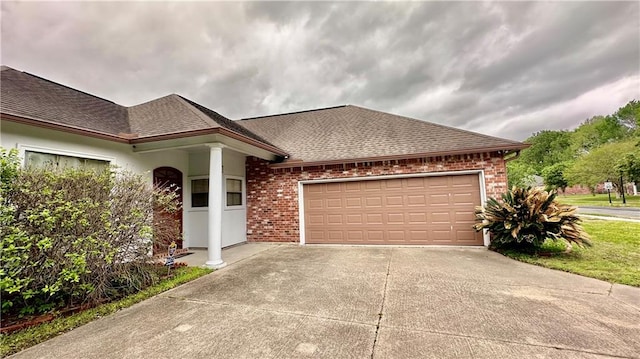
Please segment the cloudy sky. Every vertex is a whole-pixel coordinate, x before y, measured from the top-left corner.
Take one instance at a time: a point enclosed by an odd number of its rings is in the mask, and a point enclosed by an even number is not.
[[[90,2],[1,2],[1,63],[126,105],[133,105],[172,93],[180,94],[233,119],[340,105],[352,104],[521,141],[537,130],[572,128],[593,115],[612,113],[632,99],[640,99],[640,2],[336,2]]]

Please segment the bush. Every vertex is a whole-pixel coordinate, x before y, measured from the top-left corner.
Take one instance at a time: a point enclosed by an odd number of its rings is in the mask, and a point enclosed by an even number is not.
[[[18,169],[17,153],[4,151],[2,155],[2,187],[0,206],[0,225],[2,265],[0,271],[0,287],[3,315],[28,315],[48,312],[58,308],[86,304],[92,305],[116,298],[149,285],[158,279],[156,271],[148,264],[154,239],[152,225],[155,206],[161,206],[170,211],[177,209],[174,204],[175,193],[169,190],[154,189],[140,176],[127,172],[95,171],[88,169],[66,169],[58,171],[47,169]]]
[[[478,231],[486,229],[492,234],[491,248],[502,248],[506,247],[523,250],[534,250],[539,248],[547,239],[555,241],[560,240],[565,243],[567,250],[571,249],[572,244],[583,246],[591,246],[590,238],[580,225],[580,219],[575,213],[576,208],[557,202],[555,192],[550,193],[538,188],[515,188],[502,195],[502,202],[490,197],[485,206],[476,208],[476,219],[481,222],[473,226]]]

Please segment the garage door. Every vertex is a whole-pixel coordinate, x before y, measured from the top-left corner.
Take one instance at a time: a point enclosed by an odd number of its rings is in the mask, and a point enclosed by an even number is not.
[[[482,234],[471,229],[474,222],[474,207],[480,205],[479,178],[477,174],[465,175],[421,177],[308,184],[303,185],[304,195],[305,243],[362,244],[443,245],[483,245]]]

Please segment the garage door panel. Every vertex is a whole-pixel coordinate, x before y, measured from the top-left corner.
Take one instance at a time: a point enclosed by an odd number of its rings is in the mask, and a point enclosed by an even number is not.
[[[426,225],[428,222],[426,213],[422,212],[422,213],[419,212],[415,213],[411,212],[412,213],[408,213],[408,225]]]
[[[427,202],[426,195],[422,194],[411,194],[407,196],[406,206],[419,206],[423,207],[426,206]]]
[[[366,223],[370,225],[377,225],[375,224],[382,225],[383,223],[383,214],[381,213],[367,213],[366,216]]]
[[[386,199],[386,207],[404,207],[405,201],[403,197],[404,196],[398,195],[396,196],[387,196]]]
[[[429,216],[430,223],[436,224],[440,224],[444,223],[447,224],[452,223],[452,219],[450,213],[448,212],[431,212]]]
[[[455,233],[455,237],[457,241],[464,241],[475,242],[477,233],[473,230],[465,229],[456,229],[454,233]]]
[[[474,231],[471,226],[475,223],[474,209],[480,202],[479,175],[455,175],[448,176],[399,178],[387,180],[366,180],[304,185],[305,234],[307,243],[403,244],[423,244],[483,245],[482,234]]]
[[[313,210],[316,209],[320,209],[320,210],[324,209],[324,201],[321,199],[315,199],[311,200],[308,200],[310,201],[306,204],[305,208]]]
[[[345,208],[346,208],[353,209],[351,208],[361,209],[362,207],[362,198],[358,197],[349,197],[345,198]]]
[[[381,230],[369,230],[365,232],[365,237],[367,241],[372,242],[384,242],[384,232]]]
[[[326,225],[325,218],[326,217],[322,214],[317,214],[319,215],[309,215],[307,219],[307,223],[310,225]]]
[[[328,214],[326,217],[326,224],[329,226],[335,225],[340,226],[344,225],[346,223],[344,223],[342,214]]]
[[[364,183],[364,190],[367,191],[380,191],[382,188],[383,181],[364,181],[361,183]]]
[[[406,240],[406,234],[404,230],[389,230],[388,233],[388,241],[391,242],[405,242]]]
[[[405,217],[404,213],[388,213],[387,216],[387,221],[386,223],[390,225],[394,224],[398,224],[402,225],[406,224]]]
[[[428,205],[432,206],[439,205],[443,205],[448,206],[449,204],[449,194],[447,193],[437,193],[435,194],[429,194],[428,197]]]
[[[338,209],[342,209],[343,207],[343,203],[342,198],[327,198],[325,202],[325,207],[328,209],[333,209],[331,208]]]
[[[378,196],[372,196],[370,197],[366,197],[364,202],[366,207],[369,208],[375,207],[376,208],[381,208],[382,206],[383,200],[382,202],[382,197]]]
[[[362,225],[363,223],[363,214],[358,213],[356,214],[346,214],[346,224],[349,225]]]
[[[339,193],[343,192],[343,184],[341,183],[329,183],[325,184],[325,192],[328,193]]]
[[[470,206],[474,205],[475,201],[474,200],[474,194],[470,192],[467,192],[463,193],[453,193],[452,196],[453,204],[456,205],[466,206]]]

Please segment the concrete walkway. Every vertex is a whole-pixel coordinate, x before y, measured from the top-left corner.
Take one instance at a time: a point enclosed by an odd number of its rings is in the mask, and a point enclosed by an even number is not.
[[[405,358],[640,358],[640,290],[517,262],[483,249],[332,247],[280,245],[267,247],[246,259],[238,261],[218,271],[110,316],[103,318],[20,353],[14,358]]]

